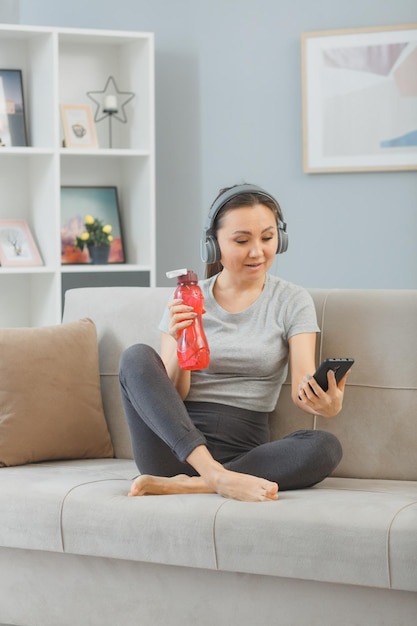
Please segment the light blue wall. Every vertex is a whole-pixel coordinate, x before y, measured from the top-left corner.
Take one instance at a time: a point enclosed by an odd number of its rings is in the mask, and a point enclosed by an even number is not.
[[[253,182],[264,186],[280,200],[289,226],[290,246],[288,253],[278,259],[274,271],[286,278],[309,287],[388,288],[417,288],[417,172],[359,173],[307,175],[302,172],[301,86],[300,34],[304,31],[411,23],[417,23],[417,4],[415,0],[351,0],[347,2],[332,0],[146,0],[121,0],[111,3],[94,0],[19,0],[21,24],[154,31],[156,40],[156,93],[158,276],[159,284],[166,284],[165,270],[186,265],[202,272],[198,249],[200,233],[209,205],[220,187],[238,182]]]
[[[0,23],[15,23],[19,21],[19,0],[0,0]]]

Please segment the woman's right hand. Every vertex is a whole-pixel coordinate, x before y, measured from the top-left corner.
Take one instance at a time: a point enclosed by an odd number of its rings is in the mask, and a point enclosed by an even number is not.
[[[180,331],[192,324],[197,315],[194,311],[193,307],[184,304],[182,300],[178,299],[175,299],[168,304],[168,308],[170,313],[169,326],[168,328],[170,336],[174,338],[177,341]]]
[[[168,308],[170,314],[168,328],[168,333],[161,332],[161,357],[163,361],[168,375],[183,400],[187,397],[190,386],[190,371],[181,369],[178,362],[177,353],[177,342],[178,336],[181,330],[192,324],[196,316],[196,314],[190,306],[184,305],[182,301],[177,299],[169,303]]]

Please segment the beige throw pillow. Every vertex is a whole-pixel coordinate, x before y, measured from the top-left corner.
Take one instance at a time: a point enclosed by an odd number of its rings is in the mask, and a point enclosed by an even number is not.
[[[78,321],[50,327],[0,329],[0,467],[52,460],[112,457],[113,450],[103,411],[100,386],[96,329],[92,320],[86,318]]]

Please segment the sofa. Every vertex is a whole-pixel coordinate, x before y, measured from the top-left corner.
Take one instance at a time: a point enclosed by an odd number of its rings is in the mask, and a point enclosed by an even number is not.
[[[132,480],[138,473],[134,463],[118,387],[118,367],[121,350],[138,341],[159,347],[158,322],[172,292],[172,288],[108,287],[69,290],[66,294],[62,330],[77,328],[80,320],[92,320],[98,343],[98,386],[105,418],[104,449],[77,451],[42,452],[44,461],[32,457],[0,466],[0,623],[24,626],[155,626],[159,625],[274,626],[415,625],[417,619],[417,290],[351,290],[311,289],[321,330],[317,347],[317,363],[325,357],[352,356],[356,360],[347,384],[342,413],[330,420],[302,413],[291,403],[288,380],[270,420],[272,438],[278,438],[300,428],[327,429],[338,436],[344,449],[343,459],[333,475],[311,489],[281,492],[278,502],[252,503],[229,500],[215,494],[126,497]],[[42,391],[48,362],[37,355],[31,373],[39,377],[27,399],[30,414],[39,396],[43,410],[52,413],[55,426],[68,405],[74,418],[82,417],[75,430],[85,427],[84,402],[77,390],[94,369],[94,362],[82,373],[88,354],[70,376],[46,397]],[[37,339],[43,331],[39,345],[56,344],[54,370],[68,362],[84,341],[71,339],[69,347],[59,343],[54,328],[32,330]],[[78,440],[103,439],[103,425],[100,421]],[[17,329],[16,337],[4,334],[12,349],[25,329]],[[62,408],[54,391],[67,394]],[[71,439],[71,425],[67,424],[63,444]],[[5,390],[0,378],[0,409]],[[20,350],[11,350],[9,360],[20,355]],[[29,423],[19,436],[23,441]],[[28,348],[25,363],[33,354]],[[88,383],[91,396],[95,385]]]

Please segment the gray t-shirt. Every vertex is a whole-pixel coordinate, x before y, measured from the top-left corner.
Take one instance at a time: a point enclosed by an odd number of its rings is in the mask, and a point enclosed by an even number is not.
[[[286,379],[288,367],[288,339],[294,335],[304,333],[319,332],[314,304],[310,295],[305,289],[277,277],[268,274],[264,288],[255,302],[246,309],[238,313],[227,312],[217,303],[213,295],[213,288],[217,275],[199,282],[205,298],[204,306],[206,311],[203,317],[203,323],[210,349],[210,364],[205,370],[191,372],[191,386],[186,401],[214,402],[262,412],[269,412],[274,409],[283,383]],[[168,310],[158,326],[161,331],[168,332]]]

